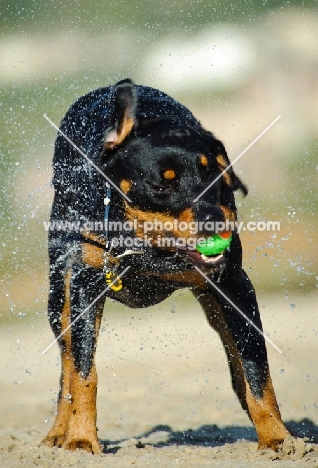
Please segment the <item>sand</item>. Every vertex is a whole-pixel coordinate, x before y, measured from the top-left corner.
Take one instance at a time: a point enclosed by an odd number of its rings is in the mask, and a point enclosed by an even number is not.
[[[283,352],[279,353],[269,343],[268,350],[272,376],[283,418],[295,437],[286,441],[279,452],[257,450],[256,433],[233,393],[224,352],[218,336],[209,327],[202,312],[188,292],[174,295],[162,305],[140,311],[130,310],[110,301],[106,305],[97,352],[97,362],[99,379],[98,396],[98,434],[105,448],[103,456],[95,456],[79,450],[75,452],[39,447],[39,443],[53,423],[59,375],[59,354],[56,344],[45,354],[41,353],[53,339],[44,311],[11,320],[4,319],[1,325],[0,368],[1,399],[0,464],[1,468],[18,467],[129,467],[211,467],[273,467],[318,466],[318,422],[317,391],[318,369],[316,362],[318,351],[316,308],[314,294],[286,298],[283,294],[260,299],[264,329],[266,333]]]

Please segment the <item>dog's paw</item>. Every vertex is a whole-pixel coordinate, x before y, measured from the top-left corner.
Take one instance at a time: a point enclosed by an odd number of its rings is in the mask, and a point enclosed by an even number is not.
[[[269,449],[273,450],[274,451],[278,451],[281,447],[284,442],[284,439],[270,439],[272,440],[260,441],[259,440],[258,449],[259,451],[263,451]]]
[[[279,446],[278,453],[281,457],[281,459],[290,459],[295,461],[302,459],[309,453],[314,450],[313,449],[312,445],[305,440],[307,439],[298,438],[290,436]]]
[[[295,461],[300,460],[307,461],[307,454],[313,451],[312,445],[305,440],[307,439],[298,438],[292,437],[294,436],[289,436],[277,445],[275,443],[274,446],[275,454],[269,450],[265,450],[261,452],[264,457],[272,461],[283,460],[291,460]],[[271,446],[266,448],[272,448]]]
[[[63,447],[65,440],[65,434],[60,434],[62,435],[49,435],[45,437],[42,441],[40,445],[43,446],[50,447],[48,448],[59,447],[59,448]]]
[[[93,454],[101,454],[102,452],[102,448],[97,439],[95,440],[84,440],[86,439],[81,440],[75,439],[77,440],[73,440],[67,439],[64,443],[62,447],[67,450],[74,451],[77,449],[81,449]]]
[[[261,436],[259,436],[259,441],[258,450],[263,450],[270,449],[276,452],[280,450],[286,440],[287,440],[291,437],[290,434],[287,429],[283,426],[281,426],[279,431],[276,431],[275,437],[271,436],[270,434],[266,434]]]
[[[98,441],[97,437],[71,437],[64,434],[48,434],[42,441],[40,445],[52,448],[54,447],[61,448],[71,451],[74,451],[78,449],[82,449],[90,453],[97,454],[102,454],[102,448]]]

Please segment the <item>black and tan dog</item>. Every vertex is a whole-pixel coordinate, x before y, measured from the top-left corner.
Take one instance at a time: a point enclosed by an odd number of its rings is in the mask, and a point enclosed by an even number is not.
[[[54,180],[55,196],[52,210],[49,240],[50,273],[49,320],[61,350],[62,368],[57,417],[43,444],[73,450],[79,447],[96,454],[101,452],[96,430],[96,406],[97,378],[94,357],[98,333],[106,295],[133,308],[150,306],[163,300],[179,288],[188,287],[201,305],[211,325],[219,334],[224,345],[232,377],[233,388],[256,428],[260,447],[275,449],[289,434],[281,419],[270,376],[264,338],[230,303],[235,304],[258,328],[262,328],[254,289],[242,268],[242,250],[238,234],[234,230],[230,248],[217,255],[203,255],[183,241],[194,237],[189,227],[195,223],[199,228],[195,237],[208,237],[212,233],[204,227],[213,222],[235,221],[236,209],[233,192],[239,188],[245,195],[248,191],[230,167],[198,200],[193,202],[230,165],[224,146],[195,119],[188,109],[160,91],[147,87],[134,85],[129,79],[110,87],[99,89],[79,98],[69,110],[61,123],[61,131],[89,157],[88,161],[61,133],[57,137],[54,160]],[[195,267],[199,268],[211,281],[218,281],[219,293]],[[111,188],[90,161],[96,165],[112,182]],[[175,240],[167,248],[159,242],[163,237]],[[165,231],[165,226],[173,227]]]

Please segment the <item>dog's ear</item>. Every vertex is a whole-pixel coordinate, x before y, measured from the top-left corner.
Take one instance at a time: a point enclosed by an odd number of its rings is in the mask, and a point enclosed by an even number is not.
[[[247,187],[243,184],[239,177],[237,176],[233,170],[225,149],[224,151],[217,153],[216,160],[220,169],[223,173],[222,177],[227,186],[233,191],[240,190],[245,197],[247,195],[248,191]]]
[[[224,146],[221,141],[215,139],[212,133],[204,129],[200,132],[207,138],[209,147],[216,159],[218,165],[223,174],[222,175],[222,180],[232,191],[241,190],[241,191],[245,197],[248,193],[248,189],[234,172]]]
[[[121,144],[126,137],[130,134],[136,122],[136,113],[138,97],[136,87],[130,79],[126,79],[119,82],[115,85],[114,96],[115,101],[113,114],[110,120],[110,127],[106,130],[104,138],[104,149],[112,149]]]

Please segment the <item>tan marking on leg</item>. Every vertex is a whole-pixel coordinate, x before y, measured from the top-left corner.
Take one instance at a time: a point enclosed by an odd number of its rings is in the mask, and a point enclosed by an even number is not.
[[[51,429],[47,435],[45,439],[43,439],[42,444],[51,447],[55,446],[62,447],[64,443],[65,439],[65,433],[67,425],[68,418],[69,402],[69,391],[70,369],[71,359],[64,357],[62,359],[62,373],[63,377],[61,379],[62,383],[58,402],[57,413],[54,423]]]
[[[81,448],[93,453],[97,454],[101,453],[101,448],[97,438],[96,421],[96,405],[97,383],[97,376],[94,355],[91,371],[87,379],[83,378],[75,368],[74,361],[71,352],[71,329],[69,328],[63,335],[64,350],[62,353],[62,365],[61,388],[60,396],[58,404],[58,412],[52,428],[45,439],[43,440],[42,444],[51,447],[55,446],[62,447],[69,450],[75,450]],[[65,299],[61,319],[62,332],[70,325],[70,284],[72,273],[71,269],[66,273],[65,286]],[[103,309],[103,305],[99,304],[95,325],[96,340],[95,344],[94,353],[95,354],[96,345]]]
[[[246,381],[246,398],[249,411],[252,420],[255,426],[258,435],[259,449],[269,448],[276,450],[278,447],[290,434],[284,425],[281,419],[281,416],[272,384],[271,377],[269,376],[264,388],[263,397],[262,399],[257,399],[253,396],[250,387]]]
[[[69,389],[71,397],[69,404],[68,419],[65,440],[63,448],[70,450],[76,450],[78,447],[94,454],[100,454],[102,450],[97,437],[96,421],[97,417],[96,403],[97,389],[97,375],[95,361],[95,353],[103,309],[103,303],[99,303],[95,324],[95,332],[96,336],[91,369],[89,376],[86,378],[82,377],[75,367],[73,359],[71,362],[70,379],[70,385]]]
[[[74,450],[80,448],[95,454],[101,454],[101,448],[97,436],[96,424],[97,414],[96,407],[97,385],[97,376],[95,363],[93,363],[90,374],[87,379],[83,378],[77,371],[72,362],[70,381],[70,392],[71,398],[69,404],[68,421],[65,440],[63,447],[68,450]]]
[[[247,410],[250,417],[255,426],[258,435],[259,449],[268,448],[277,449],[278,445],[286,438],[290,436],[282,421],[272,383],[269,375],[263,391],[263,398],[257,399],[253,396],[249,385],[245,377],[241,359],[239,355],[235,341],[226,324],[223,311],[217,301],[210,295],[193,290],[193,294],[197,298],[206,314],[208,320],[210,324],[220,335],[229,361],[234,371],[235,385],[235,391],[240,401],[243,408]]]
[[[72,362],[71,351],[71,332],[70,329],[62,335],[65,347],[64,352],[61,352],[61,385],[56,417],[53,425],[47,436],[42,442],[42,444],[51,447],[56,446],[60,447],[63,445],[65,438],[65,433],[68,419],[69,403],[69,390],[71,367]],[[63,332],[70,325],[70,285],[72,273],[71,269],[66,273],[65,280],[65,298],[61,318],[61,328]]]
[[[221,307],[214,297],[210,294],[202,293],[200,291],[192,290],[193,294],[201,305],[206,315],[208,321],[212,328],[214,328],[220,336],[226,352],[228,360],[235,372],[235,392],[238,397],[243,409],[248,410],[246,399],[246,391],[244,375],[241,361],[237,349],[236,344],[230,331],[226,323],[223,311]]]

